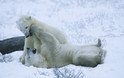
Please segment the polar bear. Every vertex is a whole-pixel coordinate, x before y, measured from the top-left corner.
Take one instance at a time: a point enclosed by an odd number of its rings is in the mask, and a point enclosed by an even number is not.
[[[40,54],[35,50],[37,49],[27,48],[27,51],[25,57],[25,65],[28,66],[32,66],[32,65],[36,67],[45,68],[47,68],[47,62],[45,58]]]
[[[99,64],[103,63],[106,53],[101,47],[101,41],[102,40],[98,39],[98,43],[94,45],[74,45],[66,43],[67,44],[60,44],[58,40],[56,39],[54,35],[48,32],[40,30],[40,29],[32,25],[30,31],[32,35],[36,35],[38,39],[42,42],[41,50],[40,52],[36,51],[41,55],[42,55],[45,60],[46,64],[47,62],[47,67],[49,68],[56,67],[60,67],[70,64],[79,65],[83,66],[94,67],[98,65]],[[42,62],[43,64],[38,63],[39,67],[43,67],[41,66],[45,64]],[[32,59],[34,58],[32,57],[31,57]],[[39,61],[41,60],[42,61],[40,58]],[[38,58],[40,57],[35,57]]]
[[[20,60],[24,65],[25,61],[25,57],[27,50],[28,47],[32,48],[36,48],[39,52],[40,51],[40,47],[42,43],[40,42],[38,38],[34,35],[29,37],[29,35],[32,35],[29,30],[30,30],[30,28],[32,25],[36,27],[37,27],[37,28],[50,33],[53,34],[60,43],[60,44],[64,44],[67,43],[66,37],[65,37],[63,33],[55,28],[48,25],[42,22],[41,22],[30,16],[23,16],[18,20],[16,22],[17,26],[19,30],[23,33],[24,33],[25,37],[26,35],[24,47],[24,52],[20,59]]]

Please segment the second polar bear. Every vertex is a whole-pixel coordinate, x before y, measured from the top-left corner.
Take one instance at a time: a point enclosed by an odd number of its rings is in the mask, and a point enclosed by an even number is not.
[[[48,25],[42,22],[41,22],[30,16],[23,16],[18,20],[16,21],[18,29],[23,32],[26,37],[25,40],[24,48],[24,52],[20,59],[20,60],[24,65],[25,61],[25,57],[27,50],[28,47],[32,48],[36,48],[39,52],[40,51],[40,47],[42,44],[39,40],[35,35],[29,37],[27,36],[31,35],[30,31],[29,30],[32,25],[36,27],[37,27],[37,28],[50,33],[54,35],[59,42],[60,44],[64,44],[68,42],[67,41],[63,33],[55,28]]]
[[[47,68],[48,64],[47,66],[47,62],[45,58],[40,54],[38,54],[40,53],[36,51],[36,49],[27,48],[27,52],[25,58],[25,65],[27,66],[31,66],[32,65],[36,67]]]
[[[38,51],[35,51],[37,52],[35,56],[37,55],[37,57],[36,58],[34,58],[34,56],[32,55],[32,57],[31,57],[33,59],[39,58],[38,55],[41,55],[42,57],[41,59],[38,60],[38,59],[37,59],[37,61],[42,61],[41,63],[39,63],[35,61],[37,65],[40,65],[38,67],[44,67],[44,66],[41,66],[47,63],[46,67],[51,68],[51,67],[62,67],[62,66],[68,65],[68,64],[75,64],[75,65],[88,66],[88,67],[94,67],[97,66],[98,64],[103,63],[105,56],[106,52],[101,48],[101,40],[100,39],[98,39],[98,43],[94,45],[86,45],[86,46],[84,46],[82,45],[82,46],[81,45],[71,45],[71,44],[60,44],[59,41],[51,33],[44,31],[39,30],[37,27],[33,26],[32,26],[30,31],[31,31],[32,35],[36,35],[42,43],[42,46],[41,46],[41,52]],[[31,60],[31,63],[33,63],[33,65],[35,66],[34,60]],[[27,62],[29,61],[29,59],[27,59]],[[44,59],[46,60],[43,62]],[[45,58],[42,60],[42,58]],[[40,33],[39,31],[41,31]],[[38,30],[39,30],[39,31]],[[30,48],[30,47],[29,47]],[[32,53],[33,54],[33,53]],[[37,63],[38,63],[38,64]],[[41,64],[42,63],[42,64]]]

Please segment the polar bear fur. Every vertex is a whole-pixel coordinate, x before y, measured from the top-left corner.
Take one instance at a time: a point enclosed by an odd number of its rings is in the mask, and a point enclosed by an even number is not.
[[[20,59],[20,60],[24,65],[25,61],[25,57],[27,50],[28,47],[32,48],[36,48],[40,53],[40,47],[42,44],[39,40],[35,35],[29,37],[29,35],[33,35],[30,33],[30,28],[32,25],[43,31],[49,32],[49,33],[53,34],[60,43],[60,44],[64,44],[68,42],[67,41],[63,33],[55,28],[48,25],[42,22],[41,22],[30,16],[23,16],[18,20],[16,21],[18,29],[23,33],[24,33],[25,37],[26,35],[24,47],[24,52]]]
[[[43,58],[43,56],[36,51],[36,49],[27,48],[27,50],[25,58],[25,65],[28,66],[32,66],[32,65],[36,67],[47,68],[48,64],[47,66],[47,62],[45,58]]]
[[[33,26],[32,26],[30,31],[31,31],[32,34],[37,36],[37,37],[42,43],[41,50],[40,52],[36,51],[41,55],[42,55],[43,59],[44,57],[47,63],[47,66],[45,66],[49,68],[54,67],[60,67],[70,64],[79,65],[83,66],[94,67],[98,65],[99,64],[103,63],[103,61],[105,57],[106,52],[100,47],[101,45],[101,40],[99,39],[97,44],[95,45],[85,45],[87,46],[79,45],[72,45],[67,43],[65,44],[60,44],[58,40],[56,39],[54,35],[48,32],[39,30],[37,27]],[[44,63],[42,62],[43,64],[38,63],[39,67],[43,67]],[[41,59],[38,60],[42,61]],[[34,58],[32,57],[31,57],[32,59]],[[37,56],[36,58],[38,58]],[[33,63],[33,60],[32,61]]]

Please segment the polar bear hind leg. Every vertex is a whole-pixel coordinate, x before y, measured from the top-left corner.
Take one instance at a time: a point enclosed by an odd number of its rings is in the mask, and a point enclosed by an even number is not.
[[[81,55],[77,57],[76,56],[73,60],[73,62],[75,65],[79,65],[89,67],[96,67],[98,64],[96,60],[97,60],[97,57],[85,55]]]

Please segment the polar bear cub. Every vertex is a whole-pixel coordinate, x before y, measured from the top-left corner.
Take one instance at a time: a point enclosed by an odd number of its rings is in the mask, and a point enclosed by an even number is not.
[[[23,33],[24,33],[25,37],[26,35],[24,47],[24,52],[20,59],[20,60],[24,65],[25,61],[25,57],[27,50],[28,47],[32,48],[36,48],[38,52],[39,51],[40,53],[40,47],[42,44],[38,38],[34,35],[29,37],[29,35],[33,35],[30,33],[30,29],[32,25],[41,30],[44,31],[48,32],[54,35],[59,42],[60,44],[64,44],[67,43],[66,37],[65,37],[63,33],[55,28],[48,25],[42,22],[41,22],[30,16],[23,16],[18,20],[16,21],[18,29]],[[40,34],[40,31],[39,32]]]
[[[88,45],[84,46],[78,45],[73,45],[66,43],[68,44],[60,44],[59,42],[51,33],[44,31],[39,32],[37,27],[33,26],[32,26],[30,31],[31,31],[32,34],[37,36],[37,37],[42,43],[41,50],[42,51],[38,53],[43,56],[46,60],[48,69],[49,68],[54,67],[60,67],[70,64],[79,65],[83,66],[94,67],[98,65],[99,64],[103,63],[106,53],[101,47],[101,41],[102,40],[98,39],[98,43],[94,45]],[[38,64],[41,65],[43,64]]]

